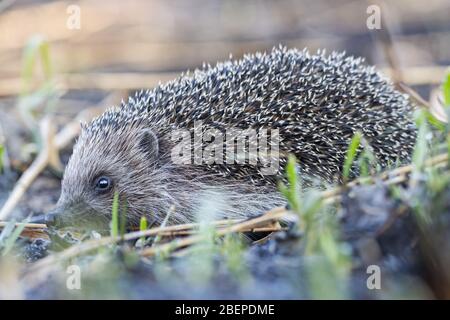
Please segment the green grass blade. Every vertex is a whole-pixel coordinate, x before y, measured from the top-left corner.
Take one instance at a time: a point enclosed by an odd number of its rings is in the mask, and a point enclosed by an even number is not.
[[[117,237],[119,233],[119,196],[118,192],[115,192],[113,200],[112,208],[112,212],[111,231],[111,236],[113,237]]]
[[[444,103],[446,107],[450,107],[450,73],[448,73],[445,80],[443,84],[443,89]]]
[[[143,216],[142,218],[141,216],[140,223],[140,228],[139,228],[141,232],[147,230],[148,226],[148,224],[147,219]],[[142,237],[140,238],[142,243],[146,242],[145,241],[145,237]]]
[[[16,221],[14,219],[10,221],[9,221],[2,230],[2,231],[0,234],[0,247],[3,247],[4,245],[5,240],[8,238],[13,231],[14,230]]]
[[[448,135],[446,139],[447,147],[447,154],[448,158],[447,160],[447,164],[450,168],[450,135]]]
[[[37,58],[40,57],[43,71],[45,77],[48,82],[52,77],[52,71],[50,55],[49,51],[49,44],[40,36],[33,36],[27,44],[24,51],[23,60],[22,74],[23,88],[22,95],[27,94],[33,75],[33,73]]]
[[[350,175],[350,171],[354,161],[357,154],[358,147],[359,147],[362,136],[361,132],[356,132],[353,137],[349,145],[349,147],[347,151],[345,160],[343,168],[343,177],[344,181],[348,181],[349,175]]]
[[[297,161],[294,155],[289,155],[285,171],[287,180],[288,180],[289,186],[287,186],[282,183],[279,184],[279,189],[282,194],[286,197],[290,206],[292,210],[298,213],[300,212],[300,196],[301,194],[300,183],[298,178]]]
[[[3,170],[4,162],[3,164],[4,159],[5,147],[2,145],[0,145],[0,173],[4,172],[3,171]]]
[[[29,220],[27,217],[20,225],[15,228],[13,232],[9,235],[5,241],[5,244],[2,252],[2,256],[6,255],[10,252],[14,245],[17,239],[18,239],[25,227],[25,225]]]
[[[422,169],[428,152],[427,143],[428,126],[425,117],[422,112],[422,114],[420,114],[417,122],[418,124],[418,133],[415,147],[413,153],[412,158],[412,162],[414,166],[416,172],[420,172]]]

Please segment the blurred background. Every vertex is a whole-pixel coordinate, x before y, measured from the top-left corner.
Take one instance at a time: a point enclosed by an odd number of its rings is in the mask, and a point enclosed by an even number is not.
[[[97,104],[112,93],[116,93],[106,104],[117,104],[131,92],[141,88],[149,88],[175,77],[181,72],[201,66],[203,62],[213,64],[232,56],[239,59],[246,52],[265,51],[280,44],[290,47],[307,48],[313,52],[319,49],[346,51],[348,54],[365,57],[368,63],[377,65],[384,73],[404,82],[416,90],[427,101],[431,90],[440,85],[450,60],[450,0],[404,0],[388,1],[334,0],[245,0],[169,0],[125,1],[113,0],[61,1],[1,0],[0,6],[0,145],[4,144],[9,156],[10,165],[16,172],[29,166],[39,149],[38,124],[43,115],[50,113],[60,128],[83,109]],[[28,209],[46,211],[58,196],[59,180],[50,179],[39,184],[45,175],[37,180],[28,192],[32,194],[49,193],[51,197],[29,197]],[[381,29],[370,29],[367,22],[374,13],[370,8],[375,3],[381,14]],[[14,176],[8,185],[0,185],[0,205],[12,186],[18,176]],[[34,133],[36,141],[29,137]]]
[[[50,45],[51,60],[56,74],[64,79],[64,88],[72,90],[100,89],[104,90],[127,89],[138,87],[151,87],[156,83],[173,77],[182,71],[200,66],[203,62],[212,63],[228,58],[230,54],[239,58],[245,52],[263,51],[281,43],[289,47],[335,50],[346,50],[349,54],[364,56],[371,63],[387,68],[386,57],[378,42],[380,35],[387,26],[382,24],[380,30],[369,30],[366,24],[369,15],[366,10],[371,3],[381,4],[381,17],[387,21],[402,68],[410,68],[411,84],[422,84],[439,81],[439,74],[432,76],[426,74],[420,79],[417,68],[448,64],[450,60],[450,2],[446,0],[400,0],[379,2],[355,0],[322,0],[318,1],[288,0],[273,1],[267,0],[168,0],[130,1],[108,0],[72,1],[21,1],[1,0],[0,5],[0,93],[2,97],[19,94],[21,85],[20,78],[24,48],[34,35],[42,35]],[[79,9],[79,26],[69,26],[74,7]]]

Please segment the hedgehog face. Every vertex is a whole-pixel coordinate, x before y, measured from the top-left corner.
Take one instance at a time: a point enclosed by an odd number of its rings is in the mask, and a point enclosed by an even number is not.
[[[132,220],[128,223],[136,223],[145,212],[146,206],[142,206],[141,199],[148,195],[154,183],[145,177],[151,177],[158,161],[158,140],[153,132],[145,126],[136,124],[127,127],[103,128],[106,130],[96,131],[89,127],[83,131],[75,147],[66,169],[62,183],[62,192],[56,208],[52,213],[56,225],[65,225],[102,230],[106,229],[111,218],[112,206],[115,193],[119,194],[119,203],[122,208],[126,207],[126,215]]]

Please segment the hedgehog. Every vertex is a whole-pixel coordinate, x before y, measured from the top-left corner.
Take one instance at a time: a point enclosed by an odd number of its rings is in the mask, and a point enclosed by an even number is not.
[[[416,128],[412,119],[413,106],[407,96],[397,91],[389,80],[359,58],[336,52],[327,55],[323,49],[312,55],[306,50],[289,49],[279,46],[266,53],[246,54],[239,60],[230,60],[182,74],[176,79],[149,90],[137,92],[119,107],[111,108],[88,124],[82,124],[82,129],[64,173],[60,198],[48,221],[55,224],[104,225],[111,220],[111,209],[116,195],[126,209],[127,224],[135,227],[143,216],[156,225],[167,219],[168,223],[181,223],[195,220],[205,198],[214,200],[218,218],[245,218],[286,203],[277,188],[277,181],[282,179],[288,155],[294,154],[299,164],[299,173],[305,183],[319,181],[339,183],[348,146],[356,132],[360,132],[369,145],[378,165],[383,168],[393,163],[409,161],[416,137]],[[232,155],[244,133],[240,150],[247,156]],[[351,174],[356,177],[358,169],[352,168]]]

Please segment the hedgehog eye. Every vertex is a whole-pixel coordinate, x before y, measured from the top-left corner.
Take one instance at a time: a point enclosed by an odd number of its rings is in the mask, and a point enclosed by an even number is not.
[[[112,182],[110,178],[108,177],[102,176],[98,178],[95,183],[95,189],[100,192],[105,192],[110,190],[112,186]]]

